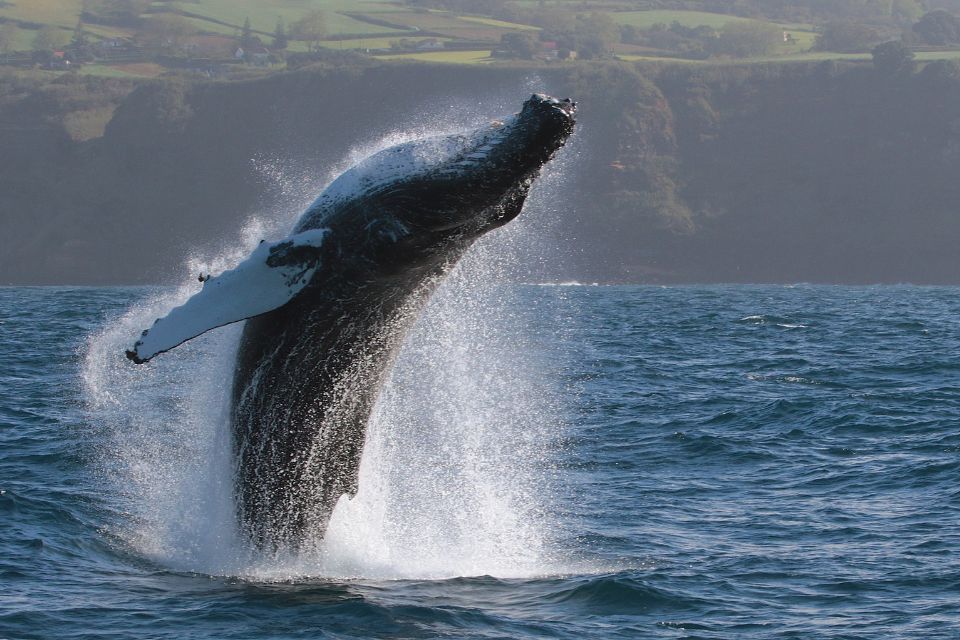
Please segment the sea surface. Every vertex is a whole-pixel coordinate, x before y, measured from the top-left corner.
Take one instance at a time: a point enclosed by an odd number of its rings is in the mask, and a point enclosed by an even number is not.
[[[960,289],[941,287],[742,286],[624,287],[503,285],[466,289],[462,279],[439,293],[407,343],[371,421],[358,495],[338,505],[328,538],[295,553],[255,552],[232,530],[229,434],[224,416],[237,328],[220,329],[138,368],[122,355],[143,328],[185,294],[167,288],[0,288],[0,639],[226,638],[960,638]]]

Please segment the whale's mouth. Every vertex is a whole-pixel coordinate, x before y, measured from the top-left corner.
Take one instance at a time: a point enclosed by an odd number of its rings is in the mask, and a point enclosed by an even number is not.
[[[511,135],[505,138],[505,143],[502,148],[504,158],[510,158],[504,165],[513,167],[513,178],[539,170],[566,141],[573,131],[577,108],[575,102],[569,98],[559,99],[543,94],[534,94],[524,102],[522,109],[515,117],[511,130]]]
[[[574,118],[577,110],[576,103],[569,98],[560,99],[544,94],[534,94],[527,102],[533,109],[542,110],[558,111],[565,116],[569,118]]]
[[[574,123],[577,109],[576,103],[569,98],[561,99],[543,94],[534,94],[524,104],[520,114],[520,120],[536,120],[540,125],[556,129],[555,134],[564,138],[571,132]]]
[[[533,125],[540,133],[539,137],[545,136],[562,145],[573,129],[577,108],[576,103],[569,98],[561,99],[543,94],[534,94],[524,104],[519,116],[518,120],[528,126]]]

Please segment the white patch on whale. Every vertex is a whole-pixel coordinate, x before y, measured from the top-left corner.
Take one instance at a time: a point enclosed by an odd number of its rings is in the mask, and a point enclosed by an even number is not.
[[[310,211],[333,210],[338,204],[351,200],[361,193],[374,191],[404,178],[432,171],[441,176],[444,171],[457,173],[462,172],[481,162],[512,133],[512,128],[519,118],[515,115],[494,122],[494,127],[451,135],[443,135],[403,142],[368,156],[335,179],[308,208],[301,222],[312,219]]]

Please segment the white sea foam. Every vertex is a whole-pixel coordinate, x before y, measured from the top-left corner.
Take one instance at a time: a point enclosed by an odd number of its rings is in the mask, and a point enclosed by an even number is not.
[[[577,281],[565,281],[561,282],[549,282],[537,283],[537,286],[552,287],[577,287],[588,286],[595,287],[600,285],[596,282],[584,283]]]
[[[228,240],[215,258],[190,260],[182,287],[150,294],[88,339],[83,379],[90,420],[104,436],[102,467],[106,488],[117,507],[115,534],[137,553],[171,569],[272,581],[307,576],[390,578],[433,578],[469,575],[523,576],[564,571],[553,541],[549,514],[551,448],[561,434],[562,396],[542,367],[508,287],[501,286],[505,274],[532,271],[551,251],[542,238],[562,200],[554,193],[562,184],[562,158],[555,161],[535,187],[522,217],[480,241],[436,292],[405,345],[374,409],[361,466],[360,490],[354,499],[343,498],[333,514],[326,538],[295,555],[280,557],[255,551],[237,534],[234,518],[228,404],[240,324],[213,330],[142,367],[130,364],[122,354],[143,328],[197,291],[196,272],[218,273],[237,265],[262,238],[275,239],[288,232],[294,216],[284,209],[250,222],[237,239]],[[285,202],[306,203],[319,186],[302,177],[285,179],[282,164],[263,161],[259,164],[283,186]],[[415,127],[359,147],[345,164],[402,141],[442,132]],[[448,123],[447,130],[468,128],[489,119],[491,104],[457,107],[460,120]]]

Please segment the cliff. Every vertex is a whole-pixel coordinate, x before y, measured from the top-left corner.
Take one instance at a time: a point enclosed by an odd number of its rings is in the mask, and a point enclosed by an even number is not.
[[[919,72],[888,75],[867,66],[841,67],[827,64],[647,69],[611,64],[530,69],[407,65],[360,65],[349,69],[316,67],[239,82],[157,81],[136,86],[64,79],[70,98],[44,105],[41,92],[0,84],[0,175],[5,176],[0,198],[0,284],[130,284],[180,281],[186,255],[203,255],[237,238],[249,216],[289,220],[358,146],[368,145],[400,128],[429,130],[462,112],[464,122],[516,108],[533,88],[576,98],[581,106],[577,138],[555,198],[557,222],[550,231],[554,258],[532,271],[537,278],[646,282],[764,281],[959,283],[960,189],[960,75],[951,63],[932,63]]]

